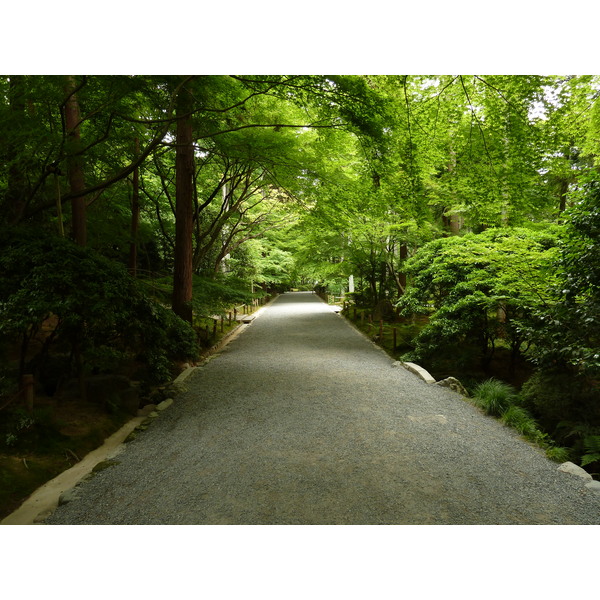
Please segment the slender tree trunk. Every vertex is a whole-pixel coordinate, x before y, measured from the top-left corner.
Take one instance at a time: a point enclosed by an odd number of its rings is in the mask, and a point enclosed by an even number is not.
[[[131,228],[131,235],[129,259],[129,268],[130,274],[134,277],[136,277],[137,271],[137,264],[138,242],[137,242],[139,226],[140,209],[139,194],[139,167],[136,167],[133,172],[133,176]],[[139,138],[135,137],[135,155],[139,155]]]
[[[189,114],[193,107],[193,95],[184,85],[179,92],[176,109],[177,115],[176,164],[176,208],[175,212],[176,220],[172,306],[173,311],[184,320],[192,323],[192,278],[193,268],[192,264],[193,252],[193,191],[194,157],[192,120]]]
[[[403,295],[406,289],[407,285],[407,277],[405,272],[404,267],[405,262],[408,257],[408,246],[403,242],[400,246],[400,270],[398,274],[398,286],[400,290],[400,294],[398,295]]]
[[[560,184],[559,197],[559,212],[562,213],[564,212],[566,208],[567,194],[569,186],[569,181],[565,178],[561,180]]]
[[[68,97],[65,107],[65,121],[68,144],[68,151],[67,172],[71,193],[78,193],[85,189],[85,183],[82,159],[78,153],[81,148],[80,121],[80,113],[78,101],[74,92],[77,86],[74,76],[66,76],[65,91]],[[81,246],[85,246],[87,241],[86,218],[86,199],[84,195],[72,199],[71,203],[72,219],[72,229],[74,241]]]

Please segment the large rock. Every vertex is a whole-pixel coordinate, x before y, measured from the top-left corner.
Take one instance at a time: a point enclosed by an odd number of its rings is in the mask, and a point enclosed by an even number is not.
[[[557,470],[566,473],[574,475],[586,480],[592,481],[593,479],[591,475],[587,471],[571,462],[565,462],[560,465]]]
[[[436,382],[436,385],[447,388],[451,389],[453,391],[466,397],[470,396],[469,395],[465,388],[460,382],[460,381],[453,377],[449,377],[442,380]]]

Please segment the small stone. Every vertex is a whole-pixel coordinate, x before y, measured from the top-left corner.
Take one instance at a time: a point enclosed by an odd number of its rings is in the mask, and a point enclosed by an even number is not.
[[[585,484],[585,487],[597,493],[600,493],[600,481],[595,481],[593,480]]]
[[[571,462],[565,462],[560,465],[557,470],[561,472],[568,473],[580,477],[584,479],[590,480],[594,479],[587,471]]]
[[[173,402],[173,398],[168,398],[157,405],[156,408],[157,411],[162,411],[169,407]]]
[[[450,389],[468,398],[468,393],[464,387],[460,382],[460,381],[453,377],[449,377],[444,379],[437,382],[436,381],[436,385]]]
[[[78,491],[76,487],[63,492],[60,496],[58,502],[58,506],[61,506],[79,498]]]

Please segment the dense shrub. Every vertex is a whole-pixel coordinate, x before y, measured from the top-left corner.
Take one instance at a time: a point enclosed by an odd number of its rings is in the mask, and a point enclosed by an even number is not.
[[[476,404],[486,412],[486,414],[499,417],[513,404],[516,398],[515,390],[509,385],[501,381],[494,379],[490,379],[478,385],[477,385],[473,393],[473,398]]]
[[[472,348],[478,352],[483,364],[489,363],[499,339],[509,346],[515,360],[527,342],[524,332],[536,310],[549,301],[549,284],[553,276],[552,265],[558,251],[556,232],[551,231],[541,232],[520,228],[488,229],[480,234],[469,234],[436,240],[425,245],[405,265],[410,278],[410,286],[398,304],[402,315],[429,314],[430,320],[416,339],[415,356],[425,359],[448,350],[454,353],[457,346]]]
[[[556,279],[551,289],[551,301],[543,310],[539,310],[533,325],[527,333],[533,343],[532,356],[539,370],[524,387],[524,397],[546,427],[555,429],[563,421],[594,427],[600,426],[600,179],[592,173],[572,197],[574,204],[566,214],[567,223],[560,247],[560,253],[555,261]]]
[[[523,386],[521,393],[525,406],[531,410],[547,430],[553,431],[562,421],[585,423],[600,423],[600,400],[597,390],[585,379],[567,371],[556,370],[552,371],[545,369],[536,372]]]
[[[195,335],[193,329],[167,309],[148,297],[123,266],[112,262],[93,251],[56,236],[27,228],[7,231],[0,243],[0,338],[19,341],[21,349],[20,372],[24,371],[26,365],[39,373],[51,354],[66,357],[64,367],[70,372],[96,372],[113,368],[123,357],[136,358],[147,363],[149,377],[157,381],[168,379],[170,361],[192,357],[196,354]]]

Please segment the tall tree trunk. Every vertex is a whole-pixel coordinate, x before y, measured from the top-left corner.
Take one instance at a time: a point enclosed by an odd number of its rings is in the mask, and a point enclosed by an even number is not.
[[[132,191],[132,200],[131,231],[131,235],[129,259],[129,268],[130,274],[134,277],[136,277],[137,271],[137,261],[139,220],[140,214],[139,189],[139,166],[136,166],[133,172]],[[136,158],[139,153],[139,139],[137,136],[134,141],[135,147],[135,151]]]
[[[560,179],[559,200],[559,212],[562,214],[566,209],[567,194],[569,186],[569,182],[566,178]]]
[[[174,263],[174,276],[172,302],[172,310],[185,321],[192,322],[192,309],[191,302],[192,298],[193,218],[193,191],[194,157],[192,120],[190,114],[193,107],[193,96],[184,84],[179,93],[176,106],[177,120],[176,147],[176,215]]]
[[[81,148],[80,121],[80,113],[78,101],[75,92],[77,85],[74,76],[66,76],[65,91],[67,95],[67,100],[65,106],[65,121],[68,145],[67,172],[71,193],[79,193],[85,189],[85,183],[82,158],[79,152]],[[87,241],[86,218],[86,196],[79,196],[72,199],[71,203],[72,219],[72,229],[74,241],[81,246],[85,246]]]
[[[400,270],[398,274],[398,278],[397,282],[399,289],[399,296],[404,294],[406,289],[407,283],[407,278],[405,270],[405,262],[408,257],[408,248],[405,242],[400,245]]]

